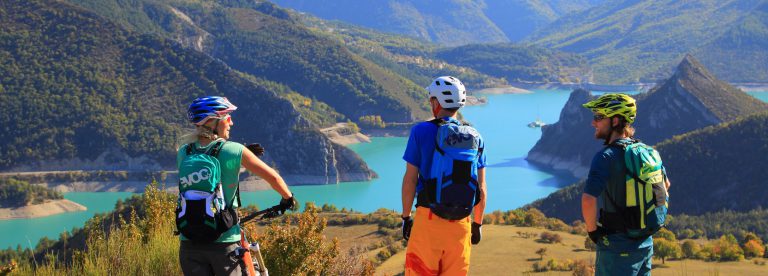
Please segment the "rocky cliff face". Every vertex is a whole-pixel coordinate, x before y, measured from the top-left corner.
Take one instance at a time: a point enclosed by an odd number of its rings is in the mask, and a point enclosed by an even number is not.
[[[561,112],[558,122],[542,127],[542,135],[540,139],[528,154],[527,160],[534,163],[546,165],[558,170],[567,170],[576,175],[586,175],[589,168],[589,162],[596,151],[601,148],[601,143],[593,138],[594,129],[591,127],[592,113],[588,110],[582,107],[582,104],[588,102],[592,97],[589,91],[578,89],[572,92]]]
[[[682,60],[674,74],[670,78],[647,93],[637,96],[638,116],[635,123],[636,133],[635,137],[651,145],[673,136],[734,119],[741,116],[765,110],[768,105],[752,97],[732,86],[715,78],[697,61],[689,55]],[[559,122],[543,128],[542,137],[529,153],[527,159],[531,162],[558,169],[566,169],[577,177],[583,177],[587,174],[591,159],[601,146],[601,142],[593,138],[594,129],[590,126],[591,112],[580,105],[595,97],[582,90],[575,90],[562,110]]]

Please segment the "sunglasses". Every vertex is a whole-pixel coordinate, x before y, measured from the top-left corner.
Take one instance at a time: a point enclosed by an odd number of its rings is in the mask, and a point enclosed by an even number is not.
[[[594,114],[593,117],[593,121],[595,121],[596,122],[606,118],[606,116],[601,114]]]

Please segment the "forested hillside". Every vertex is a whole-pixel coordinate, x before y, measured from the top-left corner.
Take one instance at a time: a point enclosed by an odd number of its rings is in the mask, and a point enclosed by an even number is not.
[[[43,186],[31,185],[27,182],[8,178],[0,178],[0,208],[18,207],[35,204],[43,203],[47,200],[58,199],[63,199],[62,193],[49,189]]]
[[[768,46],[768,2],[764,2],[749,13],[744,15],[738,24],[734,25],[720,37],[695,51],[696,55],[700,57],[701,61],[721,78],[734,82],[768,81]]]
[[[591,74],[587,62],[583,57],[573,54],[538,47],[509,44],[475,44],[438,50],[435,56],[452,64],[472,68],[480,72],[509,81],[532,81],[555,82],[578,82],[590,80]]]
[[[587,57],[595,70],[596,82],[605,83],[654,82],[665,77],[673,69],[674,61],[689,52],[695,52],[714,73],[729,81],[768,81],[768,62],[764,53],[755,49],[766,43],[766,1],[760,0],[694,1],[657,0],[647,1],[621,0],[609,1],[586,10],[564,16],[532,35],[529,41],[538,45],[581,54]]]
[[[444,1],[371,1],[347,0],[326,2],[312,1],[285,1],[277,0],[279,5],[310,13],[324,19],[339,20],[387,32],[401,34],[447,45],[459,45],[468,43],[472,41],[481,42],[503,42],[508,41],[506,35],[482,12],[486,5],[481,1],[460,1],[456,0]]]
[[[117,22],[142,32],[158,35],[171,39],[221,60],[235,69],[262,78],[283,84],[307,98],[325,103],[343,116],[339,121],[349,120],[356,121],[360,116],[377,115],[390,122],[409,122],[427,116],[421,87],[398,75],[390,73],[385,69],[351,52],[336,40],[312,31],[306,27],[291,13],[268,2],[233,1],[203,2],[188,0],[175,0],[161,3],[149,0],[138,0],[130,3],[112,0],[107,1],[79,0],[70,1],[111,19],[117,17]]]
[[[439,45],[399,35],[388,34],[344,23],[323,20],[303,14],[302,18],[306,24],[319,31],[337,38],[354,52],[419,84],[429,83],[434,76],[449,75],[458,77],[471,88],[499,87],[516,80],[540,82],[573,81],[588,81],[591,77],[591,72],[586,60],[578,55],[539,47],[514,44],[473,44],[455,47],[440,47]]]
[[[210,94],[227,96],[241,108],[233,115],[238,125],[232,132],[232,140],[245,142],[258,141],[270,149],[265,158],[287,176],[300,175],[318,183],[335,183],[341,180],[369,179],[373,174],[357,155],[345,148],[334,144],[316,130],[316,126],[303,117],[290,102],[277,96],[276,90],[291,93],[289,88],[235,71],[218,60],[156,36],[143,35],[127,30],[89,11],[59,1],[3,1],[0,5],[0,57],[3,61],[0,70],[0,109],[5,110],[0,116],[4,131],[0,132],[0,139],[6,141],[0,148],[0,168],[4,170],[47,170],[96,169],[153,170],[173,168],[176,139],[188,129],[185,114],[188,103],[196,97]]]
[[[768,177],[768,123],[768,112],[763,112],[737,120],[709,127],[672,138],[655,145],[662,157],[670,178],[676,181],[672,191],[681,195],[697,194],[694,196],[681,196],[675,200],[674,213],[698,214],[721,210],[748,211],[758,207],[767,208],[768,194],[764,188],[765,181]]]
[[[335,38],[344,44],[350,50],[372,62],[410,80],[417,85],[424,86],[433,80],[435,76],[441,76],[448,75],[457,77],[471,89],[503,86],[507,84],[504,80],[479,72],[474,69],[449,63],[433,56],[439,45],[430,42],[395,34],[391,34],[338,21],[328,21],[306,14],[302,14],[301,18],[304,23],[316,31]]]
[[[462,1],[458,0],[440,1],[394,1],[348,0],[325,2],[306,0],[275,0],[274,2],[282,6],[309,13],[325,19],[343,21],[375,29],[381,31],[409,36],[445,45],[454,46],[473,43],[486,43],[518,41],[565,14],[586,9],[604,1],[600,0],[547,0],[543,1],[521,0],[510,1],[502,0],[484,0]]]

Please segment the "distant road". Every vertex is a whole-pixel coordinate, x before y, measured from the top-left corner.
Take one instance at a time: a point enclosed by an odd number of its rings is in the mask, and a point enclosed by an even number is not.
[[[136,171],[114,170],[88,170],[90,171],[82,170],[67,170],[65,171],[42,171],[20,172],[6,172],[0,173],[0,177],[19,176],[43,176],[53,174],[81,173],[88,173],[111,172],[139,173],[145,173],[149,171]],[[179,171],[156,171],[150,173],[165,173],[169,174],[173,173],[177,173]]]

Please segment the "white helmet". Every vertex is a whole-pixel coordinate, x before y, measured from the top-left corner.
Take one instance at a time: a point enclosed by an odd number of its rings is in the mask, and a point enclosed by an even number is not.
[[[442,108],[459,108],[464,106],[466,102],[466,91],[465,87],[459,79],[449,76],[441,76],[432,81],[432,82],[426,89],[429,93],[429,97],[435,97]]]

